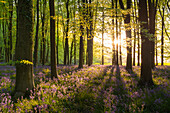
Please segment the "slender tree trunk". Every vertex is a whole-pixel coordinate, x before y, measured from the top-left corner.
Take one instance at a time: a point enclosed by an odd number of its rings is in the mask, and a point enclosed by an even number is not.
[[[72,40],[70,53],[70,63],[68,64],[72,64],[72,60],[73,54],[72,56],[73,45],[73,41],[75,40]]]
[[[47,4],[46,0],[44,0],[43,3],[43,9],[42,22],[42,47],[43,45],[42,49],[43,47],[42,54],[42,65],[45,65],[45,59],[46,47],[46,43],[45,30],[45,25],[46,17],[45,19],[46,11],[46,4]]]
[[[153,2],[155,1],[148,0],[149,6],[149,33],[152,34],[151,39],[151,64],[152,70],[155,66],[155,24],[156,12],[157,4],[158,0],[156,0],[156,3]]]
[[[60,0],[58,1],[58,5],[57,8],[58,6],[57,11],[57,44],[56,48],[57,56],[57,65],[59,65],[59,53],[58,49],[59,43],[59,4]]]
[[[161,65],[164,65],[164,17],[165,7],[163,5],[162,11],[163,9],[162,20],[162,28],[161,41]]]
[[[33,1],[31,0],[18,0],[18,10],[17,15],[20,16],[16,18],[18,18],[18,23],[17,21],[18,30],[17,28],[18,35],[16,41],[16,60],[19,61],[16,65],[16,79],[15,92],[15,97],[23,96],[27,90],[29,91],[33,89],[34,87],[33,69],[33,31]],[[27,64],[23,61],[22,63],[21,60],[25,60],[29,62],[29,64]],[[23,23],[27,23],[28,24],[23,24]]]
[[[137,34],[138,38],[137,37],[138,47],[138,61],[137,66],[140,66],[140,28],[139,30],[140,25],[138,25],[138,28]],[[138,20],[138,24],[139,24],[139,18]]]
[[[74,17],[74,32],[73,36],[74,44],[74,65],[76,65],[77,64],[76,59],[76,27],[75,14],[76,10],[75,12],[76,7],[75,0],[74,3],[74,13],[73,11],[74,15],[73,13]]]
[[[67,23],[66,34],[65,43],[64,56],[64,64],[67,65],[65,64],[69,65],[69,51],[68,38],[69,24],[69,11],[68,7],[69,3],[69,0],[67,0],[66,4],[67,16]]]
[[[81,30],[80,37],[80,46],[79,50],[80,48],[79,53],[79,68],[83,68],[83,42],[84,30],[84,26],[83,28],[84,24],[83,19],[80,19],[81,23],[80,21],[80,32]],[[80,11],[81,15],[80,16],[84,18],[84,14],[85,4],[85,0],[82,0],[82,3],[83,5],[79,11]]]
[[[39,42],[38,38],[39,24],[39,0],[37,0],[37,18],[36,31],[35,40],[34,53],[34,67],[38,66],[37,65],[38,57],[38,40]]]
[[[43,52],[42,39],[41,37],[40,42],[40,63],[42,63],[42,58]]]
[[[6,32],[5,20],[3,19],[2,23],[2,27],[3,39],[4,43],[5,57],[5,62],[8,62],[8,58],[7,53],[8,55],[7,51],[7,47],[6,40],[7,39]],[[3,13],[3,18],[5,18],[4,14]]]
[[[51,51],[51,79],[55,78],[54,77],[58,79],[56,67],[56,50],[55,35],[55,20],[52,18],[55,17],[55,13],[54,9],[55,11],[54,4],[54,0],[49,0],[50,14],[50,37]]]
[[[13,44],[12,39],[13,41],[12,36],[12,25],[13,11],[13,0],[9,0],[9,60],[10,60],[14,59],[12,57],[12,45],[13,47],[12,42]]]
[[[156,57],[156,66],[158,66],[158,54],[157,47],[158,49],[157,44],[158,42],[157,37],[156,30],[155,32],[156,36],[154,37],[156,38],[155,45]],[[157,23],[157,19],[156,18],[155,23]],[[157,24],[156,27],[155,29],[157,29]]]
[[[124,22],[126,25],[125,29],[126,27],[126,33],[127,47],[127,57],[126,64],[126,68],[128,71],[132,71],[132,46],[131,33],[131,29],[128,28],[132,27],[128,24],[130,24],[130,14],[129,13],[127,14],[126,15]],[[127,0],[127,10],[131,8],[131,5],[132,1],[131,0]],[[119,2],[121,9],[125,10],[123,9],[125,9],[123,4],[122,0],[119,0]]]
[[[118,8],[117,3],[118,5],[118,0],[116,0],[116,38],[117,42],[119,40],[118,35],[118,16],[117,18],[118,14],[117,15],[118,12]],[[118,52],[119,43],[117,43],[116,46],[116,65],[119,65],[119,61],[118,63],[119,59],[118,55],[119,57]]]
[[[132,46],[131,33],[131,29],[129,29],[130,25],[128,25],[128,27],[126,29],[127,45],[127,56],[126,69],[130,71],[132,71]],[[125,24],[130,24],[130,14],[127,14],[125,20]],[[130,9],[131,5],[131,0],[127,0],[127,9]]]
[[[120,40],[119,51],[120,56],[119,61],[120,61],[120,65],[122,65],[122,50],[121,43],[122,45],[121,38],[122,38],[121,35],[121,28],[122,22],[121,21],[123,20],[120,20],[119,25],[119,35],[120,39],[118,40]]]
[[[114,13],[112,12],[113,13],[112,16],[112,27],[113,25],[112,30],[112,65],[115,65],[116,61],[115,63],[115,57],[116,59],[115,55],[116,51],[115,50],[115,46],[114,42],[115,38],[114,27]],[[114,10],[114,0],[112,0],[112,10]]]
[[[88,44],[89,48],[88,53],[88,66],[91,66],[93,63],[93,15],[92,8],[92,4],[91,0],[89,0],[89,6],[90,4],[89,9],[89,17],[90,21],[89,19],[90,28],[89,37]]]
[[[105,30],[104,25],[104,7],[103,5],[102,12],[102,65],[104,65],[104,28]]]
[[[86,23],[85,21],[86,25],[86,31],[87,39],[87,43],[86,56],[86,65],[88,65],[89,59],[89,55],[90,57],[89,52],[89,48],[90,50],[89,45],[90,45],[89,41],[90,43],[89,39],[90,41],[89,33],[90,29],[89,28],[90,24],[89,26],[89,20],[90,16],[89,11],[89,5],[88,0],[86,0],[86,6],[85,4],[86,8],[86,16],[85,14],[86,18],[85,16],[86,20]]]
[[[139,85],[144,86],[142,85],[146,85],[148,86],[153,85],[152,75],[151,64],[151,59],[150,55],[151,57],[150,51],[151,45],[150,47],[151,42],[148,37],[147,37],[145,32],[141,32],[142,45],[141,46],[141,62],[142,60],[141,65],[141,74],[140,78]],[[141,24],[143,21],[143,25],[142,23],[141,28],[146,29],[144,30],[148,30],[148,21],[147,6],[147,1],[145,0],[139,0],[139,17]]]
[[[133,66],[135,66],[136,62],[135,62],[136,61],[136,25],[134,26]],[[136,21],[137,18],[135,18],[137,15],[136,15],[136,1],[134,0],[134,9],[133,9],[133,20],[135,24],[135,22],[138,22]],[[137,24],[137,23],[136,23]]]
[[[47,39],[47,51],[46,60],[47,64],[49,61],[48,58],[49,60],[49,56],[50,48],[49,41]]]

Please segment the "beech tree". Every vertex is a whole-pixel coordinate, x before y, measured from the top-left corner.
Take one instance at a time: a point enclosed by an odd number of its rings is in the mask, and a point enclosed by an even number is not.
[[[50,14],[50,37],[51,51],[51,79],[55,78],[54,77],[58,79],[56,67],[56,49],[55,34],[55,22],[54,15],[55,17],[54,4],[54,0],[49,0]]]
[[[27,90],[32,90],[34,87],[33,68],[33,30],[33,1],[31,0],[18,0],[18,9],[17,14],[18,18],[17,25],[17,30],[16,49],[16,61],[17,59],[16,68],[16,76],[15,95],[16,97],[21,96],[23,96]]]
[[[79,54],[79,68],[83,68],[83,42],[84,30],[84,26],[83,28],[84,22],[83,21],[84,15],[85,11],[84,13],[85,7],[85,0],[82,0],[82,7],[78,10],[81,11],[80,14],[80,41]]]
[[[151,46],[151,41],[150,41],[148,36],[146,35],[149,28],[148,27],[148,18],[147,5],[147,1],[145,0],[139,0],[139,18],[141,25],[140,25],[142,29],[141,34],[141,40],[142,38],[141,47],[141,62],[142,60],[141,65],[141,74],[139,82],[139,85],[143,86],[144,85],[150,86],[153,85],[152,75],[151,64],[151,53],[150,55],[151,48],[150,50]]]

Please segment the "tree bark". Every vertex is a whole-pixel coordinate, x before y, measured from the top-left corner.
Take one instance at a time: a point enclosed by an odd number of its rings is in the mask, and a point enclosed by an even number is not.
[[[60,0],[58,1],[58,5],[57,8],[58,6],[57,11],[57,42],[56,51],[57,53],[56,52],[57,56],[57,65],[59,65],[59,53],[58,49],[59,45],[59,4]]]
[[[136,62],[136,25],[134,25],[134,40],[133,53],[133,66],[135,66]],[[134,0],[134,5],[133,14],[133,18],[134,24],[138,24],[134,22],[138,22],[135,20],[137,19],[136,16],[137,18],[136,11],[136,1]]]
[[[126,27],[126,33],[127,47],[127,57],[126,64],[126,68],[128,71],[132,71],[132,46],[131,33],[131,29],[129,29],[130,27],[131,26],[127,24],[130,24],[130,13],[126,14],[126,16],[124,22],[126,25],[125,29]],[[127,0],[127,9],[128,11],[131,7],[131,2],[132,4],[131,0]],[[123,0],[119,0],[119,2],[121,9],[125,9],[122,1]]]
[[[162,20],[162,29],[161,32],[162,30],[161,39],[161,65],[164,65],[164,17],[165,7],[163,6],[162,10],[163,8]]]
[[[51,51],[51,79],[55,78],[54,77],[58,79],[56,67],[56,50],[55,35],[55,19],[54,21],[55,13],[54,0],[49,0],[50,14],[50,37]]]
[[[102,12],[102,65],[104,65],[104,28],[105,30],[104,25],[104,7],[103,5]]]
[[[90,29],[88,43],[87,47],[88,45],[88,66],[91,66],[93,62],[93,19],[92,6],[91,0],[89,0],[89,17],[90,21],[89,19]]]
[[[116,51],[115,50],[115,46],[114,42],[115,38],[114,27],[114,12],[111,13],[113,13],[112,16],[112,27],[113,25],[112,30],[112,65],[115,65],[116,61],[115,60],[116,57],[115,56]],[[112,0],[112,10],[114,10],[114,0]]]
[[[72,40],[70,53],[70,63],[68,64],[72,64],[72,60],[73,54],[72,56],[73,45],[73,41],[75,40]]]
[[[122,45],[121,38],[122,38],[121,35],[121,28],[122,22],[121,21],[123,20],[120,20],[119,23],[119,34],[120,38],[119,41],[120,39],[119,52],[120,56],[119,60],[121,62],[118,64],[122,65],[122,50],[121,43]]]
[[[141,37],[142,41],[141,48],[141,74],[139,82],[139,85],[143,86],[144,85],[150,86],[153,85],[152,75],[151,64],[151,59],[150,55],[151,57],[150,51],[151,45],[150,47],[151,42],[147,36],[146,37],[146,32],[141,32]],[[143,22],[143,24],[141,24],[141,29],[142,28],[146,30],[148,30],[148,17],[147,8],[147,4],[146,0],[139,0],[139,18],[141,23]]]
[[[67,0],[66,4],[67,16],[67,23],[66,34],[65,43],[64,56],[64,64],[67,65],[65,64],[69,65],[69,51],[68,38],[69,24],[69,11],[68,7],[69,3],[69,0]]]
[[[119,40],[118,35],[118,0],[116,0],[116,40],[118,41]],[[116,65],[119,65],[119,61],[118,63],[119,59],[118,55],[119,57],[118,52],[119,43],[117,43],[116,46]]]
[[[42,65],[45,65],[45,59],[46,47],[46,43],[45,30],[45,25],[46,17],[45,19],[46,11],[46,4],[47,4],[46,0],[43,0],[43,8],[42,21],[42,47],[43,45],[42,50],[43,48],[42,53]]]
[[[76,10],[75,12],[76,7],[75,0],[74,3],[74,13],[73,11],[74,15],[73,13],[74,19],[74,32],[73,36],[74,44],[74,65],[76,65],[77,64],[76,59],[76,25],[75,14]]]
[[[39,26],[39,0],[37,0],[37,6],[36,4],[37,10],[37,18],[36,31],[35,40],[34,53],[34,67],[38,66],[37,65],[38,57],[38,40],[39,42],[38,38]]]
[[[149,6],[149,33],[152,34],[151,39],[151,64],[152,70],[155,66],[155,24],[156,12],[157,4],[158,0],[156,0],[156,3],[153,2],[155,1],[148,0]]]
[[[126,69],[130,71],[132,71],[132,46],[131,33],[131,29],[129,29],[130,25],[128,25],[126,29],[126,33],[127,43],[127,56]],[[125,24],[130,24],[130,14],[127,14],[125,20]],[[131,5],[131,0],[127,0],[127,9],[130,9]]]
[[[9,37],[8,35],[9,41],[9,60],[10,60],[14,59],[12,57],[12,48],[13,44],[11,43],[13,43],[12,34],[12,25],[13,11],[13,0],[9,0],[9,28],[8,26],[9,33]]]
[[[78,68],[83,68],[83,39],[84,33],[84,29],[83,25],[84,25],[83,19],[81,19],[82,18],[84,18],[84,14],[85,4],[85,0],[82,0],[82,4],[83,4],[81,8],[82,9],[79,9],[81,18],[80,18],[80,22],[81,20],[80,25],[80,32],[81,30],[80,37],[80,42],[79,55],[79,64]]]
[[[23,96],[27,90],[29,91],[33,89],[34,87],[33,69],[33,63],[32,65],[33,59],[33,21],[33,1],[31,0],[18,0],[18,13],[17,11],[18,18],[17,16],[18,20],[17,24],[18,28],[17,31],[18,33],[16,41],[16,59],[19,63],[16,64],[16,76],[15,95],[16,97]],[[19,62],[23,60],[25,60],[31,62],[28,64]],[[26,24],[23,24],[24,23]]]

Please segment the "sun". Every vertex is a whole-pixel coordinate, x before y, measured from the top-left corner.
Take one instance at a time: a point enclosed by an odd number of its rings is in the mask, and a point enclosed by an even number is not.
[[[114,42],[115,45],[120,44],[120,40],[115,39]]]

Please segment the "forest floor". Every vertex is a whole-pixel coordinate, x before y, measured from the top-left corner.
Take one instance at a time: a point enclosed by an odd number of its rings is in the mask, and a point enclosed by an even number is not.
[[[50,66],[39,66],[34,69],[34,74],[35,88],[32,92],[30,96],[26,98],[24,97],[14,102],[11,96],[11,94],[15,87],[16,70],[14,66],[0,66],[0,112],[38,112],[53,112],[78,113],[136,113],[169,113],[170,111],[170,66],[157,66],[153,71],[153,79],[155,86],[151,88],[141,88],[137,87],[140,75],[140,66],[133,66],[133,72],[129,73],[126,70],[124,66],[99,65],[95,65],[88,67],[86,66],[82,69],[78,69],[78,65],[75,66],[58,66],[58,75],[60,82],[58,82],[56,78],[52,81],[50,78]]]

